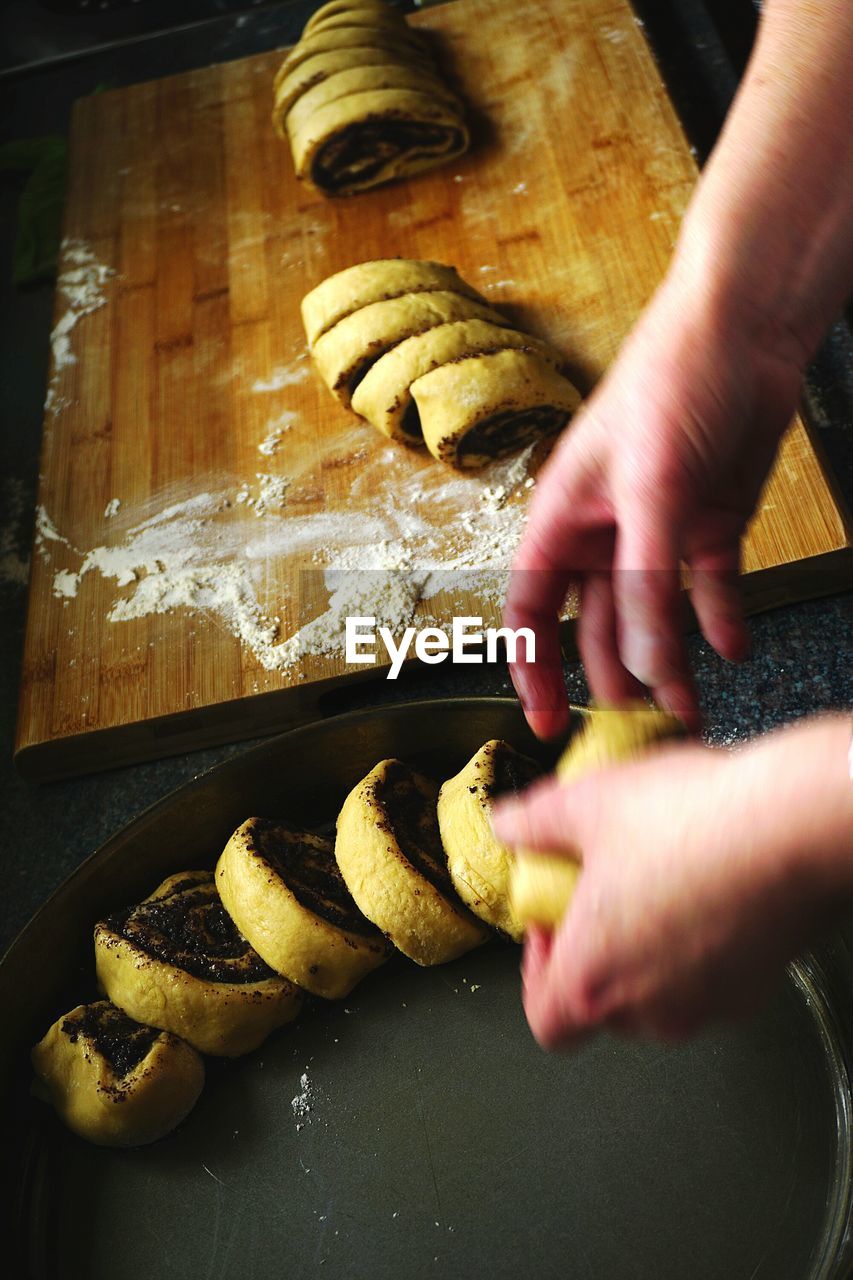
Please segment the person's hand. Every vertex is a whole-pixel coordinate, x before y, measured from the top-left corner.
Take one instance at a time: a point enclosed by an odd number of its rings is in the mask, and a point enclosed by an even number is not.
[[[725,659],[740,660],[749,647],[738,588],[739,542],[769,470],[781,434],[795,408],[802,372],[794,359],[764,351],[749,333],[745,308],[734,304],[729,315],[685,272],[674,270],[636,327],[613,368],[564,435],[538,479],[523,540],[514,561],[504,618],[505,626],[531,628],[536,636],[536,662],[515,661],[511,674],[530,725],[540,737],[552,737],[566,725],[567,709],[557,633],[557,616],[570,588],[579,590],[578,646],[593,694],[610,702],[634,695],[648,685],[659,704],[695,726],[699,714],[684,647],[684,619],[679,588],[679,561],[685,561],[692,573],[692,603],[704,636]]]
[[[678,1039],[711,1019],[735,1017],[753,1010],[809,936],[850,900],[853,877],[853,786],[846,770],[851,720],[841,717],[812,721],[770,736],[734,753],[686,743],[660,750],[645,760],[604,770],[566,787],[551,778],[494,807],[493,823],[499,839],[509,845],[581,856],[582,869],[567,916],[554,934],[536,928],[527,935],[522,973],[525,1011],[536,1038],[546,1048],[571,1043],[599,1026]]]

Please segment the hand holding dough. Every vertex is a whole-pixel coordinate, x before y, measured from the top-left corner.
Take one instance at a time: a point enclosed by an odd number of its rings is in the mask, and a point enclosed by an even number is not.
[[[682,735],[685,727],[677,717],[641,702],[618,707],[594,706],[580,731],[573,737],[556,768],[557,777],[564,782],[576,781],[585,774],[608,765],[629,760],[642,755],[656,743]],[[533,924],[553,928],[560,923],[568,908],[581,868],[579,863],[564,855],[530,850],[518,850],[510,876],[509,891],[511,909],[524,926]]]

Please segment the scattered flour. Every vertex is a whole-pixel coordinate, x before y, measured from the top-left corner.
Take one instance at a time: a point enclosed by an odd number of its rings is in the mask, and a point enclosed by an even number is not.
[[[292,363],[274,368],[267,379],[257,379],[252,385],[251,390],[255,393],[269,393],[281,390],[288,386],[300,383],[309,376],[309,365],[305,363],[306,355],[299,356]]]
[[[57,388],[61,372],[77,360],[71,345],[71,333],[81,319],[97,310],[107,302],[106,286],[115,273],[114,269],[98,261],[90,247],[84,241],[77,239],[64,239],[60,249],[61,268],[57,278],[56,289],[68,302],[68,308],[55,325],[51,335],[53,367],[45,403],[45,410],[58,413],[68,402],[59,398]]]
[[[161,510],[121,532],[112,543],[83,550],[73,547],[56,529],[43,507],[37,514],[37,544],[40,554],[61,557],[53,575],[53,594],[64,602],[75,599],[87,574],[95,573],[114,583],[117,592],[107,607],[107,620],[117,623],[180,609],[200,612],[214,619],[246,647],[265,670],[287,672],[306,654],[341,656],[347,615],[372,616],[396,633],[411,622],[417,610],[444,590],[458,605],[461,591],[471,592],[486,606],[501,607],[510,563],[524,526],[533,448],[472,475],[447,471],[406,450],[392,447],[368,450],[368,465],[362,465],[370,430],[354,426],[288,475],[260,474],[236,488],[216,483],[182,502],[169,501]],[[327,474],[351,468],[347,509],[329,511],[316,502]],[[283,579],[299,590],[299,599],[288,602],[287,589],[274,585]]]
[[[291,429],[298,416],[293,410],[286,410],[267,424],[267,434],[262,442],[258,446],[258,452],[262,455],[268,457],[274,456],[280,445],[283,434]]]
[[[104,511],[104,519],[110,519],[116,515],[120,509],[121,503],[120,499],[116,498],[112,498],[107,504]]]
[[[310,1123],[310,1115],[314,1102],[313,1090],[306,1070],[300,1077],[300,1091],[292,1100],[292,1108],[297,1121],[296,1127],[297,1131],[301,1130],[304,1124]]]

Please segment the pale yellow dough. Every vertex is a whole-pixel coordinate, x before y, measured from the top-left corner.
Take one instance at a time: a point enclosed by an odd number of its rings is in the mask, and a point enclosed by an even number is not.
[[[439,291],[459,294],[481,303],[486,301],[460,277],[455,268],[431,261],[393,258],[368,261],[345,269],[325,279],[304,296],[301,305],[302,318],[309,346],[313,348],[318,339],[345,318],[372,304],[398,298],[406,294]]]
[[[430,70],[397,62],[383,65],[358,65],[330,74],[303,92],[289,109],[286,122],[286,132],[293,136],[311,128],[312,117],[323,108],[343,98],[376,90],[409,90],[428,93],[443,102],[458,109],[459,105],[454,96]]]
[[[241,932],[270,967],[312,993],[328,999],[342,999],[368,973],[386,961],[390,950],[382,934],[361,915],[347,890],[335,860],[333,843],[309,832],[296,831],[286,823],[251,817],[234,832],[217,863],[216,882],[222,902]]]
[[[352,396],[352,409],[386,436],[423,443],[419,419],[414,407],[410,389],[413,382],[433,369],[465,356],[515,348],[533,352],[554,369],[562,363],[562,356],[546,343],[526,334],[485,320],[472,319],[446,323],[405,339],[385,354],[369,369]]]
[[[360,379],[379,356],[405,338],[451,321],[477,317],[500,326],[507,323],[500,315],[487,306],[466,296],[449,292],[431,291],[423,293],[411,293],[386,301],[369,304],[341,320],[314,343],[312,353],[320,376],[336,397],[348,408],[351,403],[351,394]]]
[[[453,889],[440,839],[436,814],[436,785],[396,760],[382,760],[349,794],[338,817],[335,853],[341,872],[358,907],[404,954],[422,966],[448,962],[486,941],[487,929],[467,911]]]
[[[95,926],[95,954],[98,983],[113,1002],[135,1020],[171,1031],[203,1052],[232,1058],[252,1050],[262,1043],[270,1032],[297,1017],[302,1003],[302,993],[286,979],[272,972],[230,923],[219,900],[212,872],[192,871],[171,876],[137,907],[101,922]],[[176,930],[191,931],[191,958],[169,942],[170,919]],[[214,950],[205,952],[206,913],[217,936]],[[223,957],[222,936],[231,926],[234,940]]]
[[[451,877],[457,893],[470,910],[486,923],[518,942],[523,938],[523,926],[512,911],[509,901],[509,880],[512,855],[494,836],[490,822],[493,802],[496,796],[525,788],[541,772],[535,762],[517,752],[503,740],[489,740],[472,758],[460,772],[441,786],[437,808],[439,827]]]
[[[187,1043],[170,1033],[136,1025],[106,1000],[79,1006],[57,1020],[31,1052],[31,1059],[38,1082],[37,1091],[51,1103],[67,1127],[88,1141],[103,1146],[128,1147],[152,1143],[176,1127],[192,1109],[202,1089],[205,1075],[202,1059]],[[131,1062],[122,1061],[121,1053],[131,1048],[139,1036],[144,1047],[133,1052]]]
[[[473,355],[444,364],[417,378],[409,388],[418,412],[422,433],[428,449],[437,459],[459,468],[480,467],[566,425],[581,400],[577,389],[534,350],[510,349]]]
[[[608,764],[614,764],[641,756],[656,744],[683,735],[685,727],[677,717],[641,702],[616,707],[594,705],[582,728],[572,739],[557,765],[556,774],[561,781],[571,782]],[[513,863],[510,879],[510,905],[515,916],[524,926],[534,924],[553,929],[561,922],[569,906],[581,868],[578,862],[565,856],[538,851],[519,850]]]

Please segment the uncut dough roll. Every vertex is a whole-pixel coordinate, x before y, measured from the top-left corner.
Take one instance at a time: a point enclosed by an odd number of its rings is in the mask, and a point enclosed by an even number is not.
[[[345,269],[327,278],[304,296],[301,305],[301,314],[309,346],[313,348],[317,340],[340,321],[371,304],[397,298],[409,293],[425,293],[431,291],[451,292],[485,304],[485,299],[463,280],[453,267],[431,261],[392,258],[368,261]]]
[[[466,906],[479,918],[515,941],[522,941],[524,928],[512,910],[509,901],[509,883],[512,854],[494,835],[490,820],[493,802],[498,796],[523,790],[542,773],[536,762],[516,751],[504,740],[489,740],[472,758],[460,772],[440,786],[437,813],[442,842],[447,855],[448,867],[455,889]]]
[[[129,1147],[152,1143],[176,1127],[190,1112],[202,1091],[205,1075],[203,1061],[197,1052],[176,1035],[134,1022],[107,1000],[80,1005],[56,1021],[30,1054],[38,1084],[35,1090],[48,1101],[68,1128],[86,1140],[101,1146]]]
[[[361,68],[394,66],[420,70],[425,74],[433,74],[432,61],[420,52],[393,41],[375,39],[371,42],[313,54],[292,67],[284,66],[278,71],[274,84],[274,100],[273,123],[277,133],[283,139],[287,138],[285,123],[286,117],[300,97],[333,75],[343,71]]]
[[[483,320],[473,319],[446,323],[404,340],[384,355],[369,369],[352,396],[352,409],[388,437],[423,443],[420,419],[410,391],[412,383],[431,370],[461,357],[514,348],[533,352],[554,369],[562,365],[563,357],[546,343],[522,332]]]
[[[291,114],[285,120],[297,178],[324,195],[349,195],[442,164],[463,154],[471,143],[468,129],[458,109],[425,92],[402,89],[380,89],[352,94],[321,107],[303,125],[291,128]]]
[[[573,737],[557,765],[556,774],[560,780],[568,783],[605,766],[640,757],[655,745],[684,735],[685,727],[678,717],[638,701],[617,707],[595,704],[580,731]],[[581,868],[579,863],[567,857],[540,851],[520,850],[512,865],[509,888],[511,910],[523,925],[533,924],[553,928],[561,922],[568,908]]]
[[[486,928],[469,913],[453,889],[439,833],[436,812],[436,785],[396,759],[382,760],[349,794],[338,817],[335,855],[347,886],[360,910],[408,957],[422,966],[448,962],[486,941]]]
[[[288,981],[272,971],[239,933],[219,900],[212,871],[188,871],[170,877],[139,905],[114,914],[95,926],[96,971],[99,983],[114,1004],[136,1020],[175,1033],[202,1052],[231,1058],[258,1047],[271,1031],[298,1016],[303,994]]]
[[[317,996],[335,1000],[346,996],[361,978],[387,960],[390,950],[383,935],[364,918],[352,899],[335,860],[333,843],[312,833],[296,831],[286,823],[254,817],[247,820],[233,833],[216,867],[216,882],[223,904],[236,925],[269,967]]]
[[[491,308],[466,296],[449,292],[431,291],[423,293],[409,293],[403,296],[365,306],[337,323],[313,344],[312,354],[319,373],[329,389],[345,407],[350,407],[352,394],[372,364],[386,351],[408,337],[454,320],[480,317],[498,326],[508,326],[508,322]]]
[[[523,350],[505,350],[458,359],[428,372],[410,384],[426,445],[436,458],[458,468],[476,468],[525,446],[528,442],[562,429],[580,403],[578,390],[537,353]]]
[[[455,109],[459,109],[458,100],[429,69],[396,63],[379,66],[357,66],[329,75],[299,96],[290,109],[287,118],[287,130],[298,131],[310,127],[314,114],[327,105],[350,95],[376,90],[401,89],[428,93]]]

